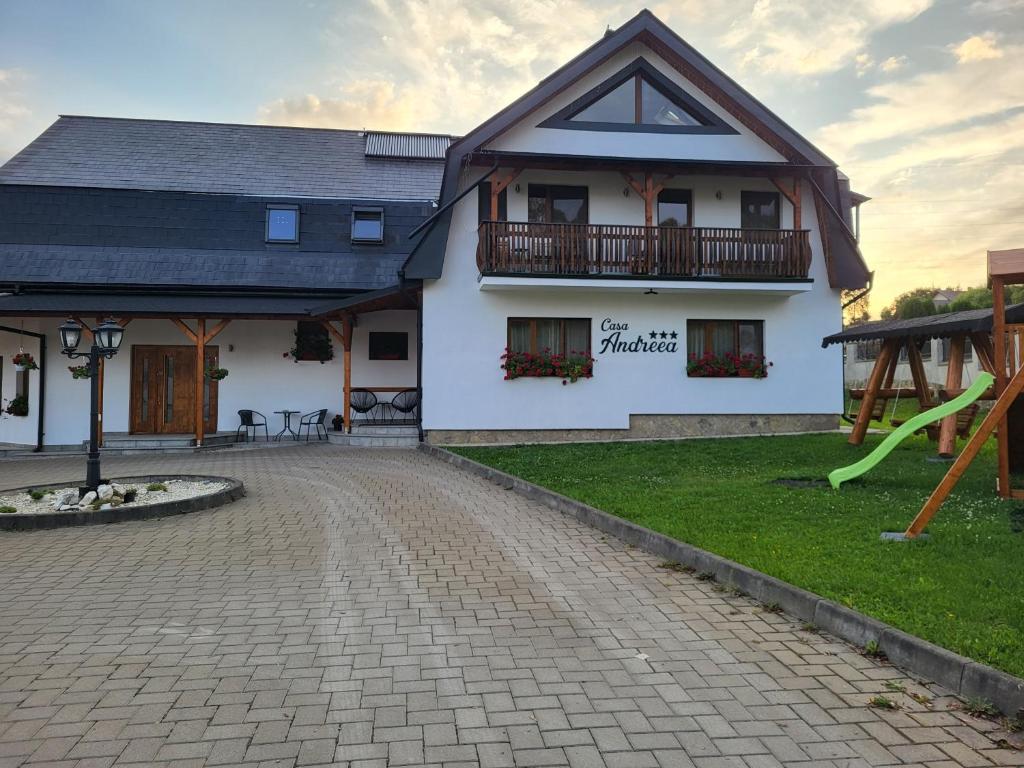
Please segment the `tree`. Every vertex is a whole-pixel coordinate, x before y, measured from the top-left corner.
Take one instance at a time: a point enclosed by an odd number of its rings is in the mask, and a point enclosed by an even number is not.
[[[979,286],[965,291],[954,301],[949,306],[950,311],[959,311],[992,307],[993,301],[991,290],[985,286]],[[1014,285],[1006,287],[1004,294],[1006,306],[1024,302],[1024,285]]]
[[[894,300],[892,304],[882,310],[881,315],[882,319],[907,319],[937,314],[937,309],[934,303],[935,288],[917,288],[899,295]]]
[[[841,301],[844,307],[843,313],[844,327],[848,327],[864,323],[870,319],[869,312],[869,294],[863,294],[853,302],[852,300],[864,291],[859,290],[843,290],[841,293]]]

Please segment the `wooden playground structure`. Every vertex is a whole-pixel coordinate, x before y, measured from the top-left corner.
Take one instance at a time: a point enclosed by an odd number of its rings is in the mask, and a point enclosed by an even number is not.
[[[995,367],[994,403],[986,416],[904,534],[906,538],[916,538],[926,527],[980,451],[986,440],[994,431],[997,441],[998,461],[996,490],[1001,497],[1024,500],[1024,488],[1012,487],[1012,475],[1024,472],[1024,383],[1024,364],[1021,341],[1024,336],[1024,323],[1006,323],[1005,286],[1024,283],[1024,249],[988,251],[988,273],[993,296],[992,338]]]

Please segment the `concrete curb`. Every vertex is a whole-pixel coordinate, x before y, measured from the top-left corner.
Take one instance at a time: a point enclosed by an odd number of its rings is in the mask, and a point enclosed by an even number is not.
[[[228,487],[212,493],[187,499],[130,507],[115,507],[107,510],[85,511],[48,512],[30,515],[24,514],[0,515],[0,531],[25,531],[86,525],[114,523],[163,517],[190,513],[221,506],[244,496],[246,492],[241,481],[224,477],[192,475],[162,475],[113,478],[115,482],[124,483],[155,482],[169,480],[228,482]],[[0,491],[6,493],[29,490],[41,486],[36,485]],[[73,485],[80,481],[68,481],[62,484]]]
[[[718,582],[738,588],[759,602],[777,604],[786,612],[860,648],[873,641],[893,664],[915,676],[937,683],[964,698],[979,697],[991,702],[1003,712],[1012,715],[1024,708],[1024,680],[971,660],[803,589],[704,550],[674,539],[444,449],[424,443],[419,446],[422,451],[607,533],[648,552],[713,575]]]

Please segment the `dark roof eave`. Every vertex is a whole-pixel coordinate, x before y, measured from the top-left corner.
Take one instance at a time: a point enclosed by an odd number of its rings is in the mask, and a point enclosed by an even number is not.
[[[990,334],[992,327],[993,310],[989,308],[960,311],[904,320],[899,319],[874,321],[851,327],[839,333],[825,337],[822,341],[822,348],[833,344],[896,338],[914,338],[918,339],[945,338],[957,335],[983,332]],[[1024,302],[1006,308],[1007,321],[1011,323],[1024,322]]]

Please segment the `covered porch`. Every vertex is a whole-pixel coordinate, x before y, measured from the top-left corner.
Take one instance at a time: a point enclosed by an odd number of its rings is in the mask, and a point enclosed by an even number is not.
[[[0,441],[44,451],[79,446],[88,436],[90,378],[62,354],[57,329],[69,316],[86,329],[81,347],[91,344],[88,329],[111,317],[125,329],[119,353],[98,367],[100,425],[109,450],[187,441],[195,448],[209,447],[243,437],[241,411],[254,411],[259,439],[292,439],[304,414],[312,422],[309,439],[314,440],[337,428],[347,433],[362,420],[381,417],[393,398],[404,392],[402,420],[419,430],[419,286],[398,287],[344,296],[114,294],[29,293],[0,296],[0,361],[21,349],[31,350],[39,369],[18,374],[26,393],[27,413],[0,421]],[[15,392],[8,359],[0,393],[7,402]],[[382,404],[375,410],[364,410],[369,395]]]

